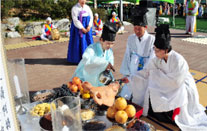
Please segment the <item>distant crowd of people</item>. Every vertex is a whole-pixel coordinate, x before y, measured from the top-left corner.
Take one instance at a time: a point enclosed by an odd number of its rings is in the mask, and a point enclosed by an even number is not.
[[[173,15],[173,6],[175,5],[165,2],[161,2],[163,3],[156,3],[152,4],[152,7],[157,8],[157,10],[159,14],[159,16],[162,15]],[[187,2],[186,4],[181,3],[177,3],[175,6],[175,10],[174,11],[175,15],[179,16],[181,17],[186,16],[186,6]],[[131,10],[134,6],[135,5],[128,4],[124,4],[123,7],[123,20],[129,20],[127,19],[131,18]],[[198,12],[198,18],[207,18],[207,4],[203,4],[199,3]],[[109,16],[112,17],[110,16],[112,12],[116,12],[118,15],[119,17],[120,15],[120,9],[118,5],[119,4],[115,4],[111,7],[104,7],[107,9],[108,13]]]
[[[164,3],[164,4],[159,5],[161,6],[157,6],[157,10],[159,11],[159,15],[173,15],[173,5],[168,3]],[[177,3],[175,6],[175,12],[174,10],[175,15],[182,16],[180,17],[185,16],[186,16],[186,4]],[[199,4],[198,11],[198,18],[207,18],[207,4]]]

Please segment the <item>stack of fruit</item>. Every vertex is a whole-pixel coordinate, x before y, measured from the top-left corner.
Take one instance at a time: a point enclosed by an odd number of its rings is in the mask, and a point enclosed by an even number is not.
[[[125,98],[121,97],[120,97],[116,99],[114,104],[113,106],[108,108],[107,111],[107,117],[111,119],[115,119],[116,122],[120,124],[125,124],[127,122],[128,118],[133,118],[135,116],[136,112],[136,110],[134,106],[130,104],[127,104],[127,102]]]
[[[82,80],[81,82],[80,78],[76,77],[74,77],[73,76],[72,81],[68,82],[67,87],[68,85],[68,87],[73,93],[77,93],[79,91],[83,90],[82,85]]]
[[[82,80],[81,82],[80,78],[76,77],[73,77],[71,82],[67,82],[69,83],[67,85],[69,89],[74,93],[76,93],[80,91],[80,95],[81,95],[83,99],[89,99],[91,97],[91,93],[90,95],[89,90],[83,89],[82,84]]]

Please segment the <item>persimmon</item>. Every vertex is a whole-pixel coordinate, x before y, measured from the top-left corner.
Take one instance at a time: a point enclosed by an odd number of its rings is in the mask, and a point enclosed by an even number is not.
[[[83,90],[82,84],[80,84],[79,86],[78,84],[78,89],[79,91]]]
[[[69,89],[70,89],[73,84],[72,82],[68,82],[67,85]]]
[[[80,78],[76,77],[75,76],[72,80],[72,83],[77,85],[81,85],[81,81]]]
[[[78,91],[78,86],[74,84],[70,87],[70,90],[75,93]]]

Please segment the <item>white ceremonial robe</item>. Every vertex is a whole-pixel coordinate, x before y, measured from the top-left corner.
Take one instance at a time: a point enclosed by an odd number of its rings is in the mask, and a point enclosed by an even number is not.
[[[172,50],[168,56],[167,64],[164,60],[159,59],[156,57],[151,60],[145,69],[149,72],[148,81],[148,87],[145,96],[144,106],[144,110],[143,115],[147,115],[149,107],[149,97],[151,102],[152,108],[154,112],[165,112],[173,110],[180,107],[180,114],[175,117],[175,122],[181,130],[187,131],[191,130],[193,131],[197,130],[199,131],[203,130],[207,130],[207,116],[204,111],[205,109],[199,102],[199,97],[196,85],[192,76],[189,71],[188,65],[185,59],[181,55],[176,52]],[[145,76],[146,80],[148,78]],[[139,88],[138,86],[135,88]]]
[[[80,12],[80,11],[84,11],[87,12],[82,15],[83,17],[90,16],[90,20],[89,24],[91,28],[93,25],[93,14],[89,6],[88,5],[84,5],[82,8],[81,6],[78,2],[74,7],[73,5],[71,16],[72,14],[72,19],[74,23],[74,24],[78,29],[82,29],[83,27],[83,26],[79,19],[78,19]]]
[[[144,62],[143,68],[145,67],[148,62],[150,58],[154,57],[154,51],[153,49],[155,37],[152,35],[148,34],[148,33],[146,30],[145,33],[141,39],[141,41],[139,41],[138,37],[134,34],[130,35],[128,39],[126,50],[122,64],[120,70],[121,74],[122,74],[125,76],[129,76],[128,78],[130,82],[123,87],[123,91],[119,94],[123,97],[130,98],[131,93],[133,94],[133,98],[132,100],[133,102],[142,106],[143,106],[144,96],[146,89],[146,83],[148,82],[141,77],[139,77],[139,73],[143,74],[141,73],[144,71],[140,70],[138,72],[138,67],[140,58],[142,57],[144,58]],[[130,77],[134,75],[135,73],[137,77],[136,81],[135,81]],[[141,88],[136,88],[136,86],[140,87]]]
[[[188,15],[189,9],[188,11],[188,7],[187,5],[186,8],[186,33],[188,33],[189,32],[189,28],[190,28],[190,33],[193,34],[194,32],[196,21],[196,16],[190,15]],[[198,10],[199,5],[197,1],[196,4],[195,8],[192,10],[192,12],[194,15]],[[187,4],[188,5],[189,1]]]
[[[104,84],[103,84],[99,81],[99,77],[100,73],[104,71],[110,62],[113,66],[114,64],[114,58],[112,49],[107,50],[103,51],[103,50],[100,43],[99,42],[97,43],[91,44],[85,51],[82,57],[82,59],[78,65],[78,66],[74,74],[73,73],[73,77],[77,76],[78,77],[83,81],[87,81],[91,83],[94,86],[104,86]]]

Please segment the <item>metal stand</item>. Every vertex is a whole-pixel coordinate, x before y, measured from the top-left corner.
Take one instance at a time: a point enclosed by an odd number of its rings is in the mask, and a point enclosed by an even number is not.
[[[20,107],[17,109],[17,114],[23,115],[21,114],[26,114],[27,110],[23,105],[22,102],[22,98],[24,97],[19,97],[15,99],[18,101],[20,102],[18,102]]]

